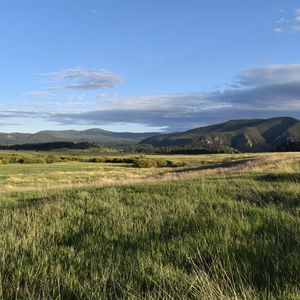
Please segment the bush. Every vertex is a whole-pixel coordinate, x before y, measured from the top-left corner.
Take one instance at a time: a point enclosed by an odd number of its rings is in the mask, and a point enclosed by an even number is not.
[[[88,162],[91,162],[102,163],[106,161],[105,158],[106,157],[96,157],[89,159]]]
[[[168,160],[167,160],[160,158],[149,158],[139,157],[135,159],[133,163],[133,166],[139,168],[155,168],[174,167],[182,167],[186,165],[186,163],[184,162],[175,162]]]
[[[60,162],[62,161],[61,158],[51,154],[50,156],[49,154],[49,156],[45,158],[46,163],[51,163]]]
[[[136,158],[133,164],[134,167],[141,168],[158,168],[167,167],[168,164],[166,160],[162,159],[154,159],[140,158]]]
[[[135,159],[133,158],[123,158],[123,162],[126,163],[134,163],[135,161]]]
[[[107,157],[96,157],[89,159],[88,162],[106,163],[134,163],[135,159],[134,158],[130,158],[124,157],[125,158],[119,157],[111,157],[113,158]]]
[[[155,159],[155,161],[157,165],[158,168],[167,167],[168,165],[168,164],[167,160],[158,158],[159,159]]]
[[[171,161],[167,161],[167,165],[168,167],[172,167],[176,168],[177,167],[182,167],[186,165],[186,162],[180,162],[182,161],[175,162]]]
[[[9,164],[9,162],[10,162],[8,158],[4,157],[0,158],[0,164]]]
[[[44,159],[41,157],[34,157],[36,158],[28,157],[22,157],[17,160],[17,163],[26,164],[44,164],[46,163],[45,159]]]

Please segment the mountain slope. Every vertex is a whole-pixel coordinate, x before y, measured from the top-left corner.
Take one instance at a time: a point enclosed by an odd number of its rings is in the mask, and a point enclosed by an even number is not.
[[[256,151],[269,151],[274,149],[281,144],[291,140],[300,140],[300,121],[296,119],[288,117],[278,117],[280,118],[262,119],[238,120],[233,120],[220,124],[197,128],[185,132],[172,134],[164,134],[151,137],[144,140],[139,144],[149,144],[155,146],[167,146],[190,145],[213,146],[226,146],[233,147],[241,151],[249,152]]]
[[[77,142],[93,142],[102,145],[110,146],[123,145],[130,145],[135,144],[144,139],[152,136],[158,133],[143,133],[113,132],[107,131],[100,129],[95,128],[82,131],[71,130],[59,131],[41,131],[33,134],[27,133],[0,133],[0,145],[9,145],[31,143],[37,143],[56,142],[60,141]]]

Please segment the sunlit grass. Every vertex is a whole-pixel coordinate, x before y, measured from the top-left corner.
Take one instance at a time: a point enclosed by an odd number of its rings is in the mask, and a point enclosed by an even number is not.
[[[300,181],[299,154],[177,156],[171,159],[187,160],[185,168],[137,169],[127,165],[78,163],[73,162],[48,165],[1,165],[0,182],[10,182],[13,189],[0,193],[0,299],[225,299],[299,299],[300,267]],[[113,186],[101,187],[108,179]],[[22,176],[27,180],[20,187]],[[26,188],[34,189],[26,192]]]
[[[296,153],[292,154],[288,153],[283,154],[272,153],[268,154],[241,154],[197,155],[183,155],[161,156],[158,157],[177,162],[184,162],[185,166],[177,168],[134,168],[131,164],[101,163],[73,162],[64,162],[48,164],[12,164],[0,165],[0,181],[1,187],[0,192],[6,192],[28,190],[68,188],[76,187],[132,183],[136,182],[187,179],[216,175],[247,173],[278,172],[293,172],[300,169],[300,154]],[[150,158],[158,156],[146,156]]]

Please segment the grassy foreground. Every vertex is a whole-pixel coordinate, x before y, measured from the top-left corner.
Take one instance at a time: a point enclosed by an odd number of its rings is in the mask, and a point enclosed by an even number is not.
[[[6,190],[0,194],[0,299],[300,299],[300,176],[299,153],[281,161],[279,156],[268,160],[262,156],[241,166],[233,164],[227,158],[227,164],[220,163],[218,156],[210,156],[205,164],[197,164],[193,161],[189,169],[165,182],[159,179],[152,183],[129,184],[120,186],[77,188],[53,191],[43,190],[11,192]],[[24,172],[30,170],[30,166],[22,166]],[[202,157],[194,157],[189,159],[201,161]],[[10,166],[4,166],[5,173]]]

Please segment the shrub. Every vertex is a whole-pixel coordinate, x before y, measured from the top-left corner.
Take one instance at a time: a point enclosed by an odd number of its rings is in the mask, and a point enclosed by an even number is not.
[[[133,166],[139,168],[148,168],[155,167],[157,166],[155,162],[154,161],[149,159],[145,159],[139,158],[134,161]]]
[[[133,158],[123,158],[123,162],[126,163],[134,163],[135,161],[135,159]]]
[[[106,161],[105,158],[106,157],[95,157],[88,160],[90,162],[102,163]]]
[[[0,164],[9,164],[9,162],[10,162],[8,158],[4,157],[0,158]]]
[[[124,157],[125,158],[119,157],[111,157],[113,158],[107,157],[95,157],[88,160],[89,162],[106,163],[134,163],[135,159],[134,158],[130,158]]]
[[[170,167],[174,167],[174,168],[178,167],[182,167],[186,165],[186,162],[178,161],[179,162],[167,161],[167,166]]]
[[[62,161],[60,157],[55,156],[55,155],[52,154],[50,155],[49,156],[45,158],[46,163],[51,163],[60,162]]]
[[[168,164],[167,160],[159,158],[154,160],[156,161],[154,162],[156,162],[158,168],[167,167],[168,165]]]
[[[41,157],[22,157],[18,159],[17,162],[23,164],[44,164],[46,163],[45,159],[44,159]]]
[[[159,168],[166,167],[168,163],[167,162],[166,160],[162,159],[154,159],[142,158],[138,158],[134,160],[133,166],[139,168]]]

